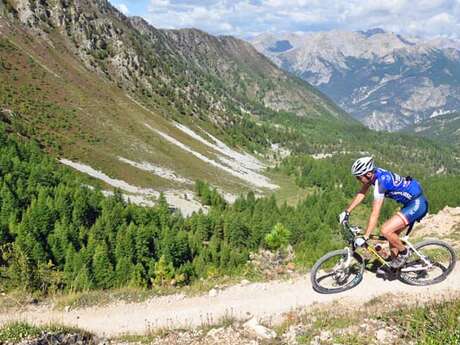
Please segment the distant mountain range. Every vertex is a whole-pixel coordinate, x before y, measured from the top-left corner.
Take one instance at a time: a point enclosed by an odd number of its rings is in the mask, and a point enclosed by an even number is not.
[[[277,34],[263,34],[254,38],[251,42],[260,51],[282,68],[299,76],[318,88],[355,117],[371,128],[379,130],[396,131],[415,124],[432,116],[452,112],[460,109],[460,41],[439,38],[430,40],[413,37],[406,37],[379,29],[374,29],[369,31],[351,32],[338,31],[298,34],[293,33]]]

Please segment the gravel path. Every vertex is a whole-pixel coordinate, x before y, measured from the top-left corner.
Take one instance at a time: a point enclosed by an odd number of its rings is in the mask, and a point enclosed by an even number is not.
[[[12,320],[24,320],[38,324],[53,322],[76,326],[93,332],[100,336],[112,337],[126,333],[132,334],[145,332],[151,329],[163,327],[183,327],[198,326],[215,322],[227,314],[246,319],[250,315],[273,322],[280,320],[282,314],[296,308],[303,308],[316,304],[336,301],[349,305],[360,305],[373,298],[388,293],[404,293],[405,298],[435,298],[443,294],[460,290],[460,264],[458,264],[447,280],[439,284],[426,287],[412,287],[397,281],[384,281],[370,273],[366,274],[361,284],[349,291],[333,295],[322,295],[313,291],[308,277],[303,277],[290,281],[276,281],[233,286],[218,292],[213,298],[208,295],[186,298],[181,295],[158,297],[142,303],[120,303],[102,307],[95,307],[65,312],[54,311],[44,307],[32,307],[20,313],[0,314],[0,324]]]

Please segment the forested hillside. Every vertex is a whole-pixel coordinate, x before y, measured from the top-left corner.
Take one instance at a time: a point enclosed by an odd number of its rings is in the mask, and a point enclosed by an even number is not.
[[[420,136],[427,137],[442,143],[450,144],[460,148],[460,115],[459,111],[454,113],[441,115],[420,122],[406,129],[405,132],[410,133],[415,133]]]
[[[299,185],[310,190],[309,197],[294,207],[284,205],[278,206],[274,196],[256,199],[253,192],[239,198],[233,204],[229,204],[204,182],[196,183],[197,193],[211,208],[208,214],[196,213],[185,220],[180,214],[172,213],[163,198],[155,208],[145,208],[126,203],[118,192],[113,197],[104,197],[100,190],[87,187],[87,181],[77,177],[75,173],[57,164],[55,160],[41,152],[36,144],[7,134],[2,126],[0,130],[0,285],[2,290],[20,289],[45,293],[58,290],[78,291],[96,288],[110,288],[123,286],[144,287],[160,286],[171,283],[186,284],[197,278],[227,274],[252,274],[246,263],[249,253],[263,246],[272,247],[274,232],[282,233],[286,241],[294,246],[301,264],[309,266],[326,251],[343,245],[337,232],[337,215],[355,192],[358,183],[348,174],[351,157],[339,157],[318,161],[307,157],[287,159],[279,168],[295,176]],[[446,204],[460,205],[460,197],[456,192],[460,186],[459,178],[423,180],[434,212]],[[395,204],[387,204],[381,219],[388,216],[395,208]]]
[[[37,146],[31,143],[23,144],[7,135],[2,127],[1,134],[0,218],[1,250],[1,284],[3,289],[18,288],[46,292],[59,289],[80,290],[95,288],[108,288],[127,285],[141,287],[166,284],[173,279],[180,285],[198,277],[205,277],[209,274],[231,273],[240,271],[248,259],[248,253],[264,244],[264,238],[278,222],[290,230],[290,242],[311,253],[310,262],[337,243],[329,229],[337,224],[335,218],[343,200],[343,194],[335,189],[327,193],[315,193],[298,207],[278,207],[274,198],[255,199],[253,193],[239,199],[230,206],[204,183],[197,184],[199,195],[212,206],[208,215],[196,214],[186,219],[170,211],[164,199],[155,208],[144,208],[125,203],[119,194],[106,199],[100,191],[85,187],[85,182],[64,167],[58,167],[54,160],[41,153]]]

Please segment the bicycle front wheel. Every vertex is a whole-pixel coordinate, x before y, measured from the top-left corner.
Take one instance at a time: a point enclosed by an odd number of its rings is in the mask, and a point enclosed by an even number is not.
[[[363,277],[364,265],[363,259],[357,253],[352,253],[350,259],[349,257],[348,250],[344,249],[330,252],[319,259],[314,265],[310,274],[313,288],[317,292],[325,294],[339,293],[351,289],[360,283]]]
[[[415,248],[420,254],[413,252],[402,269],[399,271],[399,279],[407,284],[420,286],[438,283],[446,279],[447,276],[451,273],[455,266],[456,262],[456,255],[454,250],[450,245],[445,242],[437,240],[427,240],[414,245]]]

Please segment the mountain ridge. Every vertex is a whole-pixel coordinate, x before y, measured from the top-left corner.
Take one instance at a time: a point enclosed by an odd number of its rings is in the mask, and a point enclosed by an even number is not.
[[[291,135],[286,128],[277,128],[264,120],[267,115],[274,116],[280,111],[292,112],[292,115],[345,125],[352,118],[305,82],[281,70],[246,42],[232,37],[215,37],[198,30],[157,30],[142,19],[126,17],[104,0],[39,2],[21,0],[13,2],[2,0],[0,4],[1,58],[1,77],[0,98],[2,102],[1,117],[11,130],[38,141],[46,150],[96,176],[104,176],[105,181],[122,180],[131,186],[126,190],[145,190],[155,186],[155,193],[173,191],[186,201],[194,186],[187,181],[206,180],[223,192],[235,194],[250,190],[260,193],[267,192],[241,177],[261,172],[234,162],[237,152],[257,151],[255,159],[265,161],[264,150],[270,154],[273,140],[266,132],[287,138]],[[223,143],[221,139],[235,151],[229,155],[229,146],[222,152]],[[176,173],[181,179],[167,180]],[[157,175],[151,172],[169,172]],[[188,130],[178,127],[178,122]]]

